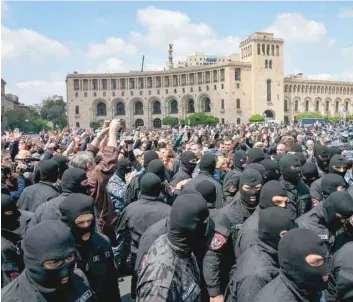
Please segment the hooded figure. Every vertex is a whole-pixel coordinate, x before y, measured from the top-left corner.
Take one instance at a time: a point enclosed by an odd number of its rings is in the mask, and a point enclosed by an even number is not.
[[[285,208],[287,204],[288,198],[287,193],[283,185],[278,181],[272,180],[267,183],[262,187],[259,200],[259,204],[255,211],[245,222],[239,232],[236,244],[236,248],[235,252],[238,257],[251,246],[256,244],[258,240],[258,234],[259,230],[258,227],[259,215],[263,209],[271,207],[281,207]]]
[[[60,219],[61,215],[59,208],[60,205],[70,194],[75,193],[87,194],[89,188],[85,185],[87,178],[86,172],[82,169],[78,168],[70,168],[65,171],[62,177],[62,194],[42,204],[36,208],[34,215],[29,224],[29,227],[32,227],[37,224],[41,221],[46,220],[55,220]]]
[[[343,177],[337,174],[336,174],[331,173],[327,174],[322,177],[321,186],[321,190],[325,199],[331,194],[334,192],[339,191],[345,190],[347,187],[347,185]]]
[[[40,205],[55,197],[59,195],[59,190],[53,185],[57,181],[58,175],[58,167],[57,162],[51,159],[49,160],[43,160],[40,165],[40,171],[41,181],[33,185],[26,187],[22,193],[17,203],[18,209],[25,210],[31,212],[35,212],[36,208]]]
[[[316,144],[314,150],[314,157],[316,161],[316,165],[317,164],[320,177],[329,172],[329,164],[330,158],[329,151],[328,147],[322,145]]]
[[[147,255],[139,276],[139,280],[136,292],[139,301],[201,301],[201,278],[196,259],[193,252],[199,248],[205,249],[205,245],[206,241],[208,228],[209,212],[206,201],[198,194],[185,194],[177,198],[173,204],[169,220],[169,229],[167,234],[159,237],[152,245]],[[188,276],[188,278],[179,278],[180,274]],[[191,283],[194,288],[189,290]]]
[[[179,182],[186,179],[190,179],[193,172],[197,164],[197,160],[195,155],[193,152],[189,151],[184,151],[180,156],[180,166],[179,170],[173,177],[170,183],[172,186],[176,186]]]
[[[353,269],[352,264],[353,246],[353,242],[349,242],[344,245],[333,257],[330,262],[330,271],[331,271],[328,282],[328,289],[325,293],[325,301],[328,302],[337,302],[335,301],[346,302],[353,301]]]
[[[280,159],[279,164],[282,175],[280,181],[284,186],[288,194],[288,198],[289,200],[287,206],[292,213],[294,219],[300,216],[309,211],[312,207],[312,203],[311,198],[308,187],[301,181],[301,167],[299,159],[295,156],[290,154],[286,154]]]
[[[265,155],[263,151],[259,148],[251,148],[253,149],[249,149],[246,154],[247,154],[247,164],[258,163],[265,159]]]
[[[306,162],[302,167],[303,180],[306,185],[310,188],[311,184],[320,177],[318,171],[317,166],[312,162]]]
[[[248,209],[250,209],[254,210],[258,204],[259,202],[260,193],[263,182],[261,174],[255,170],[251,169],[246,169],[243,174],[240,181],[240,192],[241,200]]]
[[[305,228],[313,231],[323,240],[332,255],[334,253],[340,248],[349,240],[348,231],[345,226],[346,220],[353,215],[353,199],[347,191],[338,191],[331,193],[325,201],[321,202],[310,211],[296,220],[296,222],[300,228]]]
[[[206,201],[207,202],[207,206],[210,212],[210,218],[215,217],[218,212],[219,211],[215,208],[216,204],[217,194],[216,188],[212,182],[208,180],[204,180],[197,184],[195,188],[196,192],[200,193]]]
[[[326,262],[327,250],[322,240],[312,231],[304,229],[292,229],[282,237],[278,245],[278,256],[280,268],[280,272],[278,276],[264,287],[257,295],[253,301],[255,302],[266,301],[278,302],[287,301],[300,302],[319,301],[318,296],[322,290],[326,288],[329,268]],[[316,263],[311,259],[315,257]]]
[[[131,163],[129,160],[124,158],[125,159],[120,159],[118,162],[118,167],[116,173],[116,174],[121,180],[125,182],[125,178],[126,174],[130,173],[132,172],[132,168]]]
[[[186,190],[194,190],[195,192],[196,185],[205,180],[211,181],[216,188],[217,196],[216,203],[215,205],[217,209],[222,207],[223,205],[223,191],[222,187],[219,182],[216,181],[213,177],[216,166],[216,160],[215,156],[211,153],[205,153],[202,157],[200,161],[200,173],[195,177],[190,180],[185,184],[183,189]]]
[[[277,250],[280,239],[288,231],[294,228],[295,224],[290,213],[287,209],[276,207],[271,207],[261,211],[259,215],[258,225],[259,233],[259,238],[257,242],[246,250],[239,258],[237,262],[236,269],[230,282],[225,295],[225,301],[238,301],[251,302],[257,294],[264,286],[275,278],[279,273],[279,267]]]
[[[74,273],[76,253],[73,237],[68,227],[60,221],[44,221],[28,230],[24,238],[22,246],[24,253],[24,260],[26,267],[23,273],[6,287],[2,289],[2,301],[9,301],[77,301],[84,296],[89,299],[85,301],[93,301],[92,297],[93,293],[85,284],[83,279]]]
[[[304,152],[295,152],[294,155],[295,156],[298,158],[301,164],[302,167],[306,162],[306,159],[303,153]]]
[[[257,163],[253,163],[248,165],[247,166],[244,171],[248,170],[246,169],[251,169],[255,170],[260,173],[263,178],[264,178],[265,174],[266,174],[266,170],[264,166],[261,164]]]
[[[21,214],[16,205],[16,203],[14,199],[10,196],[5,194],[1,194],[1,228],[6,230],[13,231],[17,229],[20,225],[19,220],[19,216],[20,218]]]
[[[330,160],[329,167],[329,171],[332,173],[337,174],[343,177],[344,177],[347,171],[348,166],[348,162],[346,158],[344,156],[340,155],[334,155]]]
[[[58,164],[58,179],[61,179],[63,174],[68,167],[67,162],[67,157],[60,154],[55,154],[52,159]]]
[[[92,197],[78,193],[73,193],[66,198],[59,206],[61,213],[61,221],[65,223],[70,229],[75,241],[75,245],[78,253],[77,258],[77,267],[81,269],[87,277],[90,285],[96,294],[98,301],[120,301],[120,294],[117,280],[117,276],[112,249],[110,242],[106,237],[95,231],[94,200]],[[97,262],[97,255],[99,260]]]
[[[263,175],[264,183],[265,183],[272,180],[279,180],[279,179],[281,175],[279,167],[279,163],[277,161],[268,159],[262,160],[260,164],[264,166],[266,170],[265,174]]]
[[[240,149],[241,150],[236,150],[236,152],[234,154],[233,163],[233,167],[234,169],[239,171],[243,171],[246,166],[247,162],[247,155],[245,151]]]

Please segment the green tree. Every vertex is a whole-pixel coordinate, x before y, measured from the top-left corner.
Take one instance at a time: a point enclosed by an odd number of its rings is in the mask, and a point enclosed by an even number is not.
[[[261,122],[265,120],[265,119],[262,115],[258,114],[256,114],[252,115],[249,119],[249,122]]]
[[[30,132],[38,132],[44,129],[51,129],[45,120],[40,119],[39,113],[37,111],[34,107],[27,107],[25,108],[20,108],[9,110],[5,113],[6,121],[6,128],[13,130],[13,129],[18,128],[23,132],[27,133]]]
[[[99,121],[91,121],[90,124],[90,129],[91,127],[94,131],[95,130],[101,127],[101,125]]]
[[[165,117],[162,121],[163,125],[175,126],[178,125],[178,119],[174,117]]]
[[[42,101],[41,106],[40,112],[42,119],[49,121],[51,121],[54,125],[55,126],[59,128],[64,128],[67,124],[67,114],[66,116],[67,108],[67,104],[62,99],[58,99],[53,97],[48,97]]]
[[[215,124],[219,123],[219,119],[216,117],[209,115],[206,114],[202,112],[198,112],[193,114],[186,119],[186,122],[190,121],[190,125],[193,126],[198,125]]]
[[[304,118],[326,118],[323,115],[318,112],[305,112],[301,113],[296,116],[295,115],[295,120],[298,121]]]

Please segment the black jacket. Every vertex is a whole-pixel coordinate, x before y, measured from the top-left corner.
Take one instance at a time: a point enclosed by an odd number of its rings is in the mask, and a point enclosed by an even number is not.
[[[24,210],[31,212],[35,212],[36,208],[43,203],[59,195],[59,193],[55,187],[51,184],[44,182],[40,182],[30,186],[25,189],[22,193],[17,203],[18,208]]]
[[[309,211],[312,207],[312,203],[311,198],[308,187],[304,184],[301,180],[295,185],[290,182],[286,181],[282,176],[280,181],[284,186],[287,191],[288,195],[288,201],[287,206],[288,210],[293,214],[293,220]]]
[[[303,294],[281,271],[278,276],[264,287],[261,290],[256,296],[252,302],[262,302],[266,301],[277,302],[320,302],[320,295],[312,295],[308,296]]]
[[[235,250],[235,245],[239,231],[246,219],[250,217],[251,213],[243,204],[240,199],[236,199],[229,204],[219,210],[219,214],[214,218],[214,232],[208,249],[204,258],[203,267],[204,278],[207,285],[210,297],[214,297],[223,294],[228,283],[229,278],[232,274],[232,266],[236,263]]]
[[[44,302],[48,301],[29,281],[26,275],[26,269],[21,275],[1,290],[1,297],[2,301],[12,302],[35,301],[40,302]],[[76,270],[71,278],[71,282],[73,286],[69,292],[65,294],[68,294],[64,297],[59,293],[56,301],[75,302],[80,301],[85,302],[89,302],[96,301],[93,296],[93,293],[88,284],[82,272],[78,275],[79,270]],[[52,299],[50,302],[54,302]]]
[[[225,297],[225,301],[234,302],[252,302],[254,298],[261,289],[279,274],[278,255],[276,250],[263,242],[259,242],[259,243],[249,248],[246,253],[242,254],[237,261],[236,269],[226,291]]]
[[[323,195],[321,187],[322,178],[319,178],[312,183],[310,187],[310,193],[311,197],[312,197],[320,201],[323,199]]]
[[[179,171],[175,174],[170,182],[171,185],[175,187],[179,182],[183,180],[190,179],[191,177],[191,173],[185,167],[181,166],[180,165]]]
[[[143,170],[133,177],[128,185],[126,190],[124,199],[125,207],[126,207],[130,204],[136,201],[140,198],[140,184],[141,180],[144,175],[146,170]]]
[[[94,232],[88,246],[82,247],[77,247],[77,267],[84,272],[92,289],[97,297],[97,301],[121,301],[116,267],[114,263],[114,257],[111,245],[109,239],[104,235],[96,232]]]

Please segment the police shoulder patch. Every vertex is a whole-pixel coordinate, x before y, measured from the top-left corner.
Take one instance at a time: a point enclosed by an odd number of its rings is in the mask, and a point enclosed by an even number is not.
[[[210,245],[210,249],[214,251],[221,249],[226,243],[227,242],[226,238],[222,235],[218,233],[215,233],[213,237]]]

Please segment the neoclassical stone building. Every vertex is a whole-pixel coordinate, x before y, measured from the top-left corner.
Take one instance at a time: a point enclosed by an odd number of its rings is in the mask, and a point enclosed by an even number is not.
[[[218,59],[216,63],[208,65],[188,60],[189,64],[182,68],[171,68],[159,71],[99,74],[68,74],[66,79],[68,108],[68,118],[70,126],[88,127],[91,121],[118,118],[124,119],[127,127],[145,126],[150,127],[161,127],[162,119],[167,116],[173,116],[179,119],[184,118],[196,112],[205,112],[218,117],[221,123],[246,123],[252,114],[266,114],[267,118],[288,121],[293,119],[296,114],[306,111],[319,111],[324,114],[332,115],[341,113],[343,107],[353,115],[353,82],[335,82],[307,80],[300,75],[285,77],[283,70],[283,40],[274,38],[272,33],[254,33],[240,44],[240,53]],[[192,57],[192,60],[207,60],[200,55]]]

